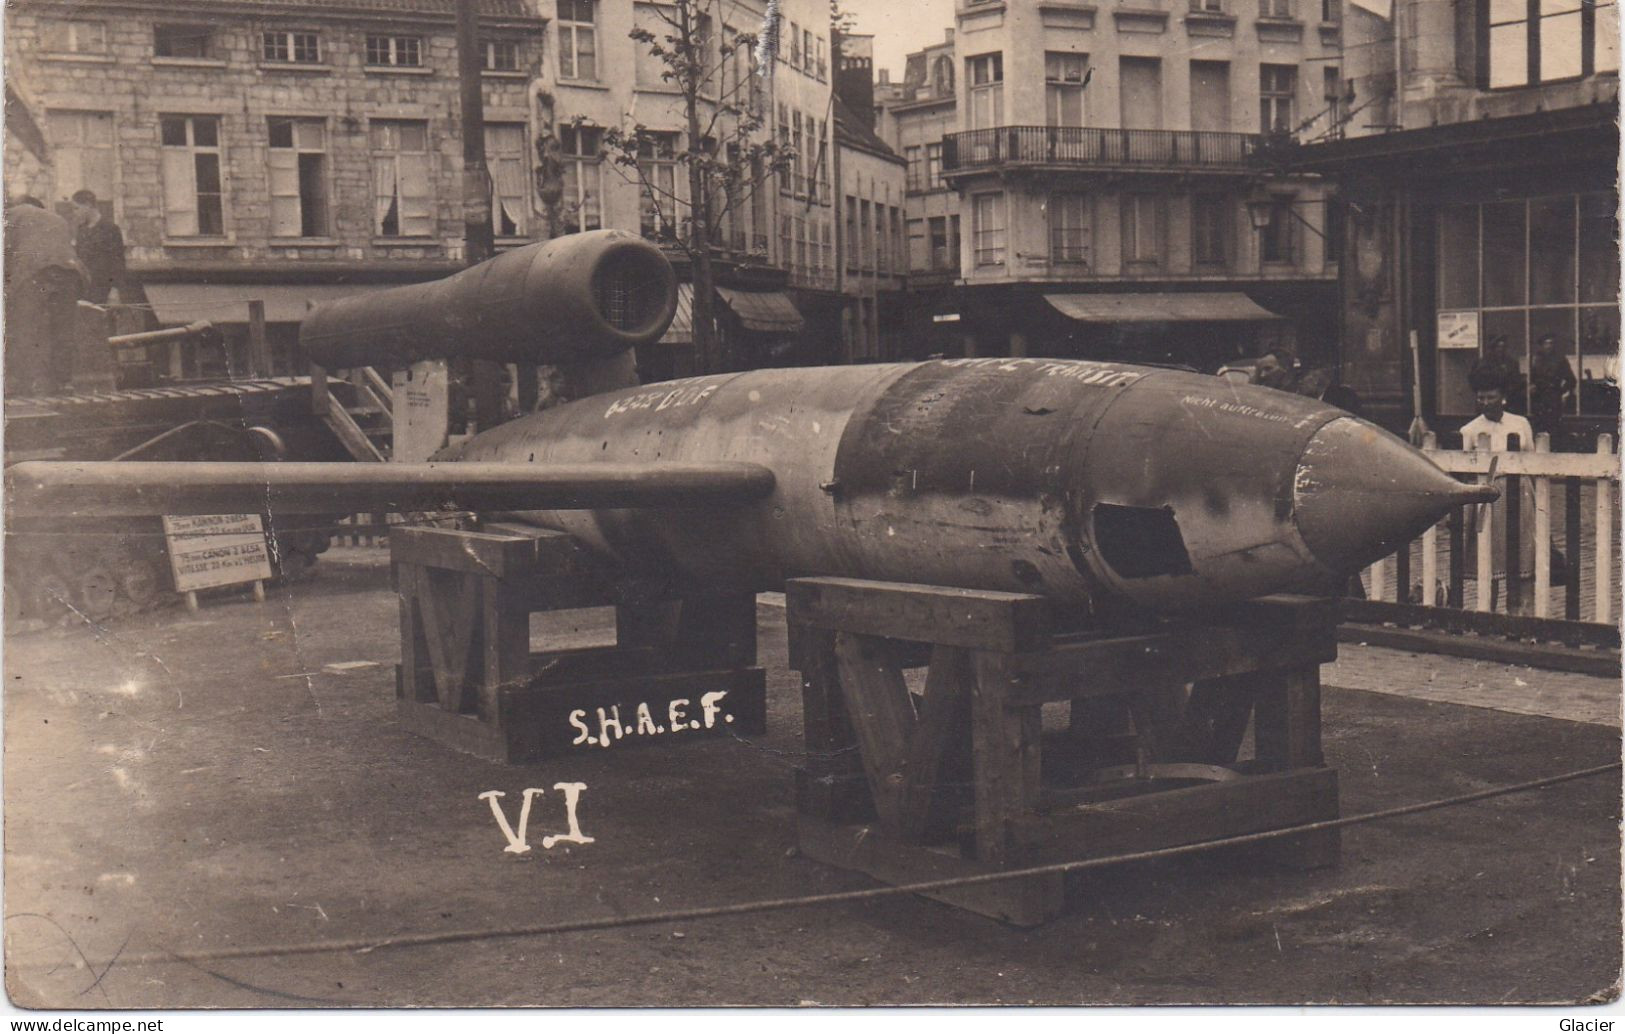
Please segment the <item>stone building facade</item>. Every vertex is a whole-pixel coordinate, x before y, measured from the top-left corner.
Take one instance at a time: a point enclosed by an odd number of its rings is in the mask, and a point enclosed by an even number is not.
[[[750,140],[773,139],[798,156],[781,175],[747,174],[756,183],[732,198],[718,198],[728,209],[714,261],[720,293],[717,322],[738,361],[751,365],[837,361],[839,307],[835,292],[832,79],[828,9],[816,0],[782,0],[776,36],[770,46],[736,49],[711,78],[717,99],[762,122]],[[670,34],[654,5],[617,0],[543,0],[556,18],[543,70],[542,135],[557,135],[564,169],[563,232],[608,227],[640,231],[653,239],[668,239],[685,229],[690,184],[675,156],[690,147],[682,94],[661,75],[664,65],[630,34],[640,27],[660,37]],[[700,3],[711,39],[731,41],[742,34],[765,36],[766,0],[743,0],[737,3]],[[664,340],[668,351],[640,357],[651,376],[681,374],[689,368],[682,349],[692,341],[692,289],[684,283],[678,318]],[[652,140],[636,169],[616,162],[602,149],[605,129],[642,127]],[[724,116],[717,140],[739,139],[734,122]],[[667,249],[685,277],[688,261],[679,247]]]
[[[241,333],[249,298],[266,302],[271,342],[284,368],[291,368],[295,327],[307,304],[365,284],[420,279],[457,269],[463,258],[461,147],[453,0],[310,2],[60,2],[28,0],[8,8],[6,51],[9,82],[44,146],[7,141],[7,191],[61,204],[78,189],[92,189],[124,233],[131,275],[161,324],[206,318]],[[494,230],[500,244],[524,243],[535,230],[531,82],[540,72],[545,21],[522,0],[480,0],[486,147],[493,183]]]
[[[1349,7],[1346,68],[1356,100],[1342,138],[1307,144],[1291,156],[1295,168],[1333,178],[1351,207],[1340,308],[1345,378],[1362,393],[1373,416],[1400,430],[1418,413],[1447,437],[1475,414],[1471,369],[1485,353],[1500,347],[1523,371],[1508,404],[1533,416],[1536,430],[1551,432],[1558,447],[1586,447],[1598,432],[1613,432],[1619,417],[1619,9],[1617,3],[1505,0],[1360,0]],[[1534,362],[1543,338],[1551,338],[1546,373],[1567,365],[1575,387],[1543,409]]]
[[[916,260],[940,256],[935,240],[952,241],[952,216],[959,215],[957,287],[915,307],[910,331],[921,349],[978,353],[1102,356],[1182,363],[1209,370],[1230,359],[1285,348],[1313,366],[1335,362],[1337,326],[1333,317],[1341,215],[1318,176],[1284,172],[1269,161],[1271,140],[1333,132],[1347,95],[1340,61],[1340,0],[1138,0],[1108,7],[1069,0],[957,0],[954,38],[911,57],[903,91],[915,98],[887,106],[903,154],[919,146]],[[942,135],[940,173],[933,164],[929,138],[946,119],[941,98],[952,91],[954,125]],[[924,284],[956,275],[928,267]],[[956,200],[935,199],[939,178]],[[942,233],[933,236],[931,219],[942,218]]]

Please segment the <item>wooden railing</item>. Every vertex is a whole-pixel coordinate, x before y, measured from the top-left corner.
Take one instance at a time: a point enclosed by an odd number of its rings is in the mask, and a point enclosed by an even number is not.
[[[1620,460],[1610,436],[1600,435],[1595,453],[1552,453],[1548,435],[1540,434],[1532,451],[1490,452],[1486,435],[1468,451],[1441,450],[1430,434],[1422,449],[1444,470],[1463,480],[1482,482],[1493,477],[1506,505],[1469,507],[1426,531],[1421,538],[1367,569],[1365,579],[1368,599],[1427,608],[1614,625],[1620,587],[1613,546],[1619,534],[1618,491]],[[1561,582],[1561,601],[1554,599],[1554,581]],[[1505,550],[1497,571],[1497,545]],[[1504,526],[1496,528],[1496,516],[1504,514]],[[1560,513],[1562,524],[1554,526],[1554,513]],[[1524,573],[1533,570],[1532,586]]]

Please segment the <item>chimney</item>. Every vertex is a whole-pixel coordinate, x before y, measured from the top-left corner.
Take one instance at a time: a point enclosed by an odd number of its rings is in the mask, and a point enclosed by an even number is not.
[[[850,35],[841,37],[842,51],[838,62],[834,85],[834,91],[850,110],[852,116],[870,130],[874,129],[875,90],[873,60],[873,35]]]

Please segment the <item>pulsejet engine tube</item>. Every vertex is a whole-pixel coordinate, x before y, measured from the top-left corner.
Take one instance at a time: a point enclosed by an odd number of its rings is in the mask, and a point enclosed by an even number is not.
[[[655,342],[664,334],[676,310],[676,277],[669,262],[654,245],[626,231],[608,230],[571,235],[508,251],[491,260],[435,282],[397,287],[343,298],[319,306],[301,323],[300,344],[312,361],[329,370],[371,366],[399,368],[424,359],[468,357],[502,363],[568,364],[606,359],[633,347]]]

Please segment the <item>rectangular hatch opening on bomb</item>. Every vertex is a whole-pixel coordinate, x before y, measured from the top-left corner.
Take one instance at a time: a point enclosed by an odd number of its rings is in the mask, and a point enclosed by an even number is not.
[[[1171,507],[1141,507],[1097,502],[1093,512],[1094,540],[1101,557],[1115,573],[1124,578],[1147,578],[1162,575],[1176,576],[1192,573],[1192,565]]]

